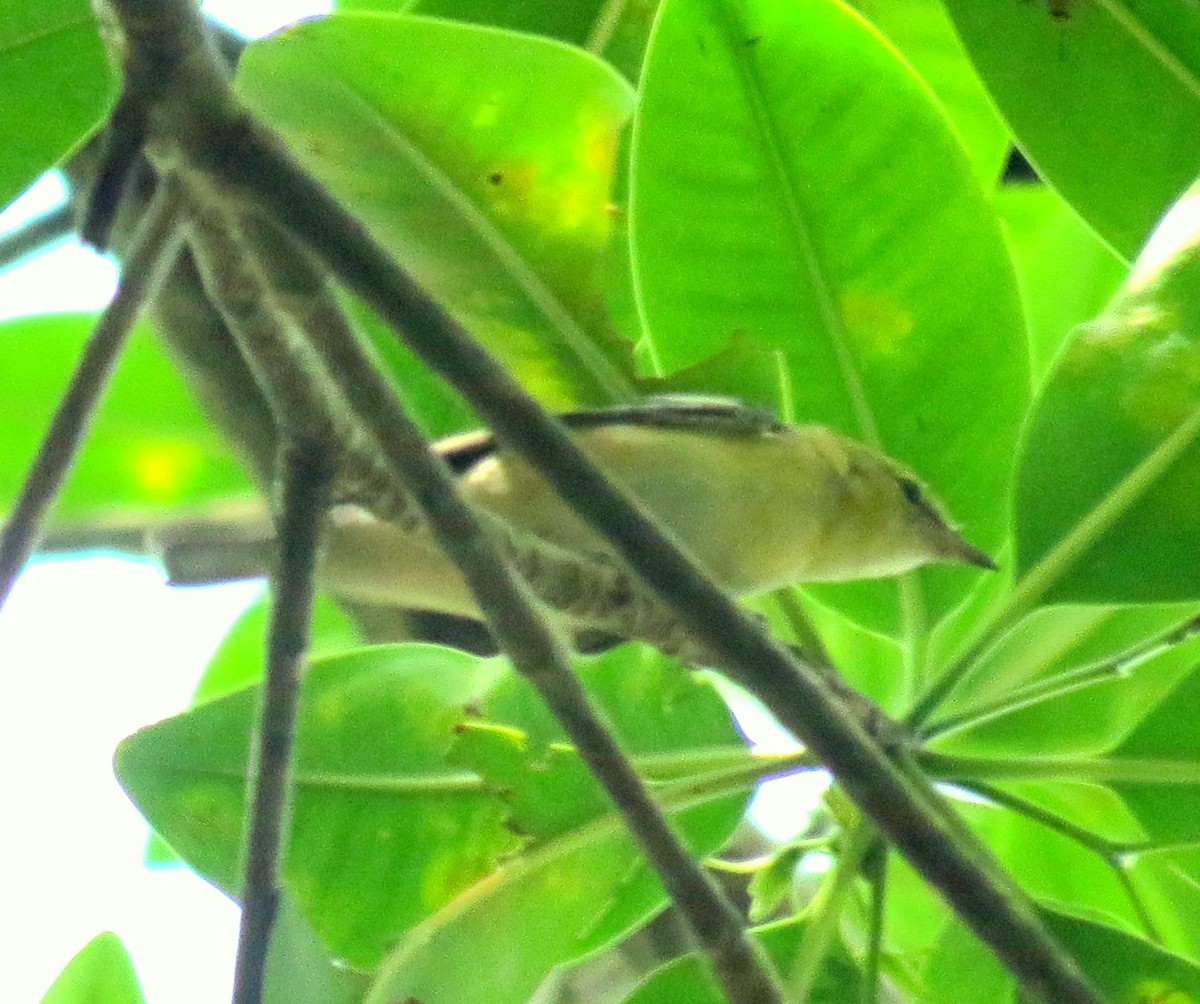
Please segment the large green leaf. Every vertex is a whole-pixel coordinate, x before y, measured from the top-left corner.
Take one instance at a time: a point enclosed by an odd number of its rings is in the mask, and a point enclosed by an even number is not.
[[[346,14],[298,25],[250,47],[239,68],[238,87],[251,104],[287,137],[297,155],[450,310],[508,364],[532,392],[552,408],[609,402],[632,394],[627,348],[609,328],[596,273],[610,227],[608,205],[618,133],[632,109],[632,91],[610,67],[580,51],[543,38],[414,17]]]
[[[1191,0],[1055,0],[1051,3],[1022,0],[947,0],[947,5],[981,75],[1024,149],[1039,171],[1122,256],[1132,259],[1161,215],[1200,171],[1200,44],[1200,7]]]
[[[1200,998],[1200,967],[1142,938],[1101,923],[1045,909],[1041,913],[1049,929],[1071,953],[1108,1001],[1124,1004],[1190,1004]],[[955,1004],[967,1000],[980,1004],[1008,1004],[1029,999],[1020,994],[1012,977],[964,926],[956,922],[945,931],[925,973],[926,991],[918,998],[919,1004]]]
[[[931,88],[949,117],[981,181],[990,186],[999,177],[1008,153],[1010,140],[1007,127],[997,112],[955,32],[952,23],[941,0],[854,0],[852,5],[878,29],[903,55]]]
[[[269,594],[265,593],[243,612],[222,640],[193,692],[191,704],[195,705],[218,698],[259,682],[263,674],[271,605]],[[362,646],[363,639],[343,610],[324,594],[318,594],[314,600],[310,628],[308,658],[312,660]],[[179,857],[158,834],[152,833],[147,845],[146,862],[150,867],[164,867],[179,863]]]
[[[1130,732],[1191,671],[1200,655],[1200,638],[1181,639],[1175,632],[1198,611],[1193,603],[1159,607],[1057,607],[1039,610],[1006,635],[975,667],[956,694],[949,717],[936,718],[926,726],[937,739],[937,748],[978,755],[1076,755],[1106,751]]]
[[[1041,902],[1053,903],[1076,914],[1101,917],[1124,926],[1130,931],[1140,930],[1140,917],[1117,873],[1103,857],[1093,849],[1024,814],[1005,809],[966,804],[960,809],[1003,865],[1029,894]],[[1077,811],[1080,805],[1087,806],[1086,792],[1076,792],[1072,805]]]
[[[55,512],[61,523],[136,525],[166,505],[198,504],[248,492],[248,482],[229,452],[195,406],[147,328],[134,331]],[[95,320],[92,315],[26,317],[0,325],[0,367],[7,390],[0,402],[0,509],[7,508],[20,486]]]
[[[265,975],[263,994],[263,1004],[359,1004],[367,988],[368,976],[343,965],[336,965],[289,895],[285,891],[275,917]]]
[[[527,1000],[549,969],[608,943],[654,913],[666,900],[659,882],[609,808],[607,799],[568,749],[527,744],[526,736],[556,732],[528,687],[502,686],[482,706],[487,720],[498,724],[465,729],[455,759],[470,764],[505,796],[511,808],[510,825],[529,840],[529,845],[492,877],[477,884],[409,933],[385,962],[367,999],[374,1004],[414,998],[426,1004],[518,1004]],[[655,793],[693,854],[701,858],[717,849],[729,836],[753,787],[747,776],[713,785],[705,772],[722,759],[745,760],[746,754],[724,707],[707,684],[682,674],[676,665],[643,647],[625,646],[588,665],[585,682],[645,774],[656,780]],[[521,723],[517,736],[505,722]]]
[[[723,352],[731,356],[710,372],[709,389],[733,391],[774,407],[786,418],[823,422],[871,442],[910,464],[930,483],[978,546],[995,547],[1003,537],[1013,448],[1028,389],[1026,349],[1013,271],[991,209],[940,109],[906,64],[858,16],[830,0],[799,4],[776,0],[667,0],[652,38],[635,128],[631,212],[634,273],[646,331],[641,360],[657,372],[672,373]],[[822,595],[880,630],[898,630],[897,587],[887,582],[822,590]],[[936,615],[961,598],[976,576],[942,569],[919,576],[932,589],[925,606]]]
[[[1004,810],[969,807],[969,813],[998,854],[1028,889],[1045,899],[1069,905],[1072,911],[1119,917],[1136,930],[1157,931],[1169,946],[1200,958],[1200,941],[1194,923],[1200,880],[1200,743],[1194,726],[1200,711],[1200,675],[1194,639],[1135,670],[1132,677],[1157,674],[1156,662],[1175,657],[1156,693],[1131,691],[1123,709],[1115,701],[1093,711],[1098,717],[1119,719],[1115,741],[1108,750],[1070,749],[1071,717],[1088,712],[1065,701],[1059,712],[1021,723],[1026,730],[1043,729],[1049,737],[1030,742],[1011,737],[1006,749],[1002,735],[984,757],[927,758],[926,762],[943,777],[970,786],[986,781],[985,793],[1005,806]],[[1068,734],[1067,748],[1055,751],[1054,732],[1064,723]]]
[[[0,94],[4,95],[0,132],[5,137],[0,152],[0,208],[84,140],[106,113],[112,96],[111,78],[88,0],[9,0],[0,12]]]
[[[1110,308],[1095,321],[1077,329],[1050,376],[1027,424],[1019,470],[1015,506],[1020,602],[1169,602],[1200,599],[1200,444],[1200,301],[1195,294],[1200,277],[1200,229],[1194,221],[1194,199],[1188,198],[1166,219],[1161,234]]]
[[[105,932],[93,939],[70,961],[43,997],[40,1004],[144,1004],[145,999],[130,957],[120,939],[114,934]]]
[[[1138,1004],[1190,1004],[1200,999],[1200,966],[1164,950],[1147,939],[1089,920],[1046,910],[1042,913],[1052,933],[1061,941],[1110,1000]]]
[[[996,192],[995,204],[1006,229],[1017,265],[1029,323],[1030,356],[1036,383],[1041,381],[1073,328],[1102,312],[1128,273],[1128,265],[1114,253],[1053,189],[1042,185],[1009,185]]]
[[[514,840],[501,829],[504,808],[471,774],[447,766],[444,753],[467,706],[478,698],[503,668],[462,653],[425,646],[370,649],[314,665],[307,676],[298,720],[292,828],[284,875],[292,897],[331,951],[359,966],[372,966],[400,932],[488,873]],[[248,742],[259,696],[255,687],[203,704],[123,741],[116,756],[117,775],[151,824],[192,867],[233,895],[239,889]]]
[[[580,46],[603,57],[623,72],[629,80],[637,80],[647,36],[657,7],[657,0],[624,0],[615,4],[609,0],[418,0],[336,0],[337,10],[372,10],[423,14],[542,35]]]
[[[1161,843],[1195,843],[1200,841],[1200,732],[1196,727],[1200,710],[1200,671],[1194,670],[1167,699],[1161,702],[1111,754],[1107,761],[1115,778],[1111,783],[1130,807],[1151,839]]]
[[[287,888],[308,922],[335,955],[370,968],[402,933],[413,928],[398,949],[418,967],[489,909],[514,910],[514,898],[538,906],[528,930],[547,923],[562,932],[572,950],[599,944],[661,905],[663,894],[574,756],[537,741],[557,734],[527,686],[512,681],[503,663],[427,645],[376,647],[315,663],[306,678],[298,723],[292,832],[284,872]],[[125,740],[117,754],[117,774],[153,826],[190,865],[231,893],[238,889],[248,742],[258,694],[251,688],[201,705]],[[672,778],[709,768],[714,746],[744,760],[745,751],[720,700],[674,665],[641,649],[623,649],[583,669],[633,750],[669,754]],[[728,796],[696,797],[689,827],[705,854],[727,835],[753,782],[752,773]],[[590,891],[582,900],[549,909],[536,881],[513,885],[516,875],[547,875]],[[548,792],[559,830],[537,824],[522,790]],[[524,966],[544,965],[545,946],[532,937]],[[594,896],[601,875],[611,885],[612,898]],[[493,933],[490,939],[503,956],[517,951]],[[530,845],[496,874],[500,856]],[[511,912],[513,938],[526,935]],[[455,762],[446,758],[452,743],[458,747]],[[445,937],[426,944],[430,929]]]

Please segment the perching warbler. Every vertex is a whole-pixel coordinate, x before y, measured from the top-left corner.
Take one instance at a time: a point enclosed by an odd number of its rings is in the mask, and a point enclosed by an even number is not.
[[[991,558],[968,543],[945,519],[911,472],[873,449],[818,425],[791,426],[726,399],[665,396],[637,405],[561,416],[576,443],[603,472],[627,489],[724,587],[735,594],[751,594],[790,583],[842,581],[895,575],[934,561],[952,561],[994,569]],[[358,600],[472,615],[478,612],[459,574],[426,536],[415,536],[352,507],[340,507],[332,514],[319,578],[327,589]],[[500,449],[488,433],[474,433],[439,441],[434,448],[453,470],[466,497],[519,530],[578,553],[605,553],[608,548],[523,460]]]

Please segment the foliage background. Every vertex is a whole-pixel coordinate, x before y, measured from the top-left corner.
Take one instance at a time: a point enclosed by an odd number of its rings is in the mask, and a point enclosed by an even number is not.
[[[936,570],[893,582],[810,590],[802,598],[851,680],[902,712],[945,667],[967,671],[939,715],[931,765],[991,798],[968,815],[1039,900],[1075,915],[1054,924],[1120,1000],[1157,986],[1195,993],[1192,965],[1154,953],[1134,932],[1195,958],[1196,714],[1195,640],[1172,632],[1200,609],[1196,574],[1197,397],[1194,214],[1179,210],[1131,277],[1127,264],[1200,168],[1200,14],[1191,3],[878,0],[860,4],[871,25],[838,4],[667,2],[641,66],[650,7],[565,8],[555,5],[425,4],[420,9],[584,43],[611,65],[541,38],[372,12],[300,27],[250,50],[238,80],[243,94],[287,135],[304,160],[552,407],[602,403],[648,387],[734,393],[791,418],[822,420],[875,443],[919,469],[979,544],[1004,554],[1012,574],[979,586],[970,573]],[[454,803],[478,821],[478,840],[449,860],[435,841],[422,851],[415,916],[373,906],[376,928],[353,914],[366,892],[397,880],[370,868],[330,872],[328,831],[303,848],[309,819],[364,825],[378,809],[364,792],[380,766],[345,757],[350,718],[314,715],[333,731],[313,742],[311,808],[301,813],[289,878],[301,913],[336,953],[367,967],[388,956],[376,991],[495,999],[500,962],[514,987],[648,911],[654,897],[603,832],[603,814],[568,761],[528,762],[501,730],[469,729],[451,764],[405,764],[400,783],[469,784],[444,770],[455,765],[493,788]],[[205,503],[248,489],[244,477],[145,336],[129,357],[58,515],[64,520],[143,519],[169,505]],[[237,744],[245,729],[246,695],[232,695],[125,743],[117,763],[124,783],[191,864],[228,887],[238,823]],[[10,196],[80,139],[104,109],[101,54],[80,3],[13,6],[0,34],[7,93],[52,81],[59,114],[27,116],[0,160],[0,194]],[[587,933],[513,955],[486,932],[496,913],[542,909],[550,899],[455,899],[513,846],[492,794],[519,792],[512,815],[533,851],[520,859],[550,888],[563,889],[547,849],[592,834],[575,867],[610,879],[599,915],[562,894],[553,901]],[[889,977],[926,999],[946,999],[964,973],[1009,1000],[1013,990],[897,862],[888,893]],[[24,392],[7,398],[0,475],[11,494],[87,321],[64,316],[24,322],[0,340],[4,370]],[[366,686],[369,707],[417,685],[396,666],[442,658],[409,651],[328,662],[327,702],[348,716]],[[422,694],[442,716],[468,693],[498,723],[542,736],[548,727],[522,700],[480,688],[494,670],[471,663],[453,697]],[[451,432],[471,420],[400,351],[385,352],[428,431]],[[697,807],[693,841],[715,850],[740,808],[736,785]],[[618,654],[669,716],[699,697],[658,675],[644,651]],[[713,746],[738,768],[738,742],[714,716],[687,748],[645,751],[693,758]],[[1014,137],[1050,186],[998,183]],[[438,55],[401,80],[386,76],[396,51]],[[356,804],[320,803],[336,766]],[[498,959],[445,986],[484,944]],[[664,732],[663,722],[631,718],[630,738]],[[237,665],[206,696],[253,672],[245,654]],[[630,157],[631,172],[610,197],[609,172]],[[634,106],[632,82],[643,90],[632,134],[618,142]],[[424,916],[430,923],[388,952],[395,935]],[[569,808],[546,815],[547,783]],[[297,959],[311,948],[301,926],[291,947]],[[394,765],[395,751],[359,750]]]

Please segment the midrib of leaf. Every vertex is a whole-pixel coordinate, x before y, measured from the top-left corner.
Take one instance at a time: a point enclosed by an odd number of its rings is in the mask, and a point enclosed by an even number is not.
[[[761,140],[778,194],[786,211],[795,248],[817,296],[819,310],[834,349],[842,379],[864,439],[875,448],[881,449],[879,429],[851,351],[848,346],[848,336],[825,274],[818,259],[794,178],[788,168],[777,126],[764,99],[757,75],[742,45],[729,43],[728,49],[743,85],[746,102]],[[922,642],[926,635],[925,598],[921,583],[913,573],[906,573],[896,582],[897,600],[906,641],[905,650],[909,679],[915,679],[923,667],[924,649]],[[727,42],[732,42],[745,33],[727,0],[711,0],[718,9],[726,31]],[[786,371],[782,358],[779,367],[781,378]]]
[[[666,774],[666,779],[656,782],[663,792],[681,786],[690,791],[703,784],[749,784],[783,770],[815,769],[818,765],[803,753],[767,754],[753,753],[743,747],[731,748],[717,745],[670,752],[632,756],[631,760],[638,772],[651,780]],[[477,773],[470,771],[451,771],[424,773],[348,773],[300,769],[292,774],[294,788],[328,789],[349,792],[370,792],[398,794],[491,793],[491,785]],[[189,777],[245,782],[248,778],[246,765],[173,767],[154,764],[154,773],[183,775]]]
[[[359,92],[328,60],[323,60],[329,68],[329,74],[378,127],[400,156],[409,162],[453,207],[499,261],[514,283],[558,334],[581,368],[613,402],[632,400],[638,395],[633,385],[597,348],[588,332],[544,281],[540,275],[473,201],[366,97]]]
[[[816,294],[820,314],[835,352],[840,372],[863,436],[873,446],[880,447],[878,427],[847,343],[847,334],[834,300],[834,296],[817,256],[795,181],[788,168],[777,126],[764,100],[757,74],[747,57],[747,48],[735,41],[746,34],[735,12],[730,9],[730,0],[709,0],[718,11],[726,34],[727,49],[741,81],[746,104],[761,141],[761,148],[766,156],[776,192],[785,210],[796,252]]]
[[[345,773],[298,770],[292,774],[293,788],[329,789],[346,792],[376,792],[400,794],[421,794],[489,792],[489,787],[478,774],[467,771],[453,771],[423,774],[397,774]],[[222,766],[165,766],[155,761],[150,772],[159,775],[181,775],[187,778],[214,779],[243,783],[248,779],[247,764]],[[146,757],[138,755],[135,761],[146,762]]]
[[[935,777],[948,781],[1036,779],[1046,781],[1089,781],[1105,783],[1126,783],[1168,786],[1184,784],[1200,784],[1200,760],[1173,759],[1156,757],[1123,758],[1117,757],[979,757],[932,754],[921,757],[922,763]]]
[[[1128,7],[1122,0],[1095,0],[1096,4],[1102,9],[1144,49],[1152,59],[1158,62],[1188,90],[1195,98],[1200,99],[1200,80],[1194,72],[1171,53]]]
[[[1022,614],[1038,601],[1075,563],[1105,533],[1170,469],[1188,447],[1192,446],[1200,434],[1200,408],[1198,408],[1138,464],[1054,547],[1017,584],[1006,605],[996,619],[1005,623]]]

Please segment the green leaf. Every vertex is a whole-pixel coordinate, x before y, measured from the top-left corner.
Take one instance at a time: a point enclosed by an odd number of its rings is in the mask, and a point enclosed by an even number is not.
[[[264,664],[267,633],[271,608],[269,596],[265,593],[256,602],[243,612],[220,643],[192,695],[191,707],[221,697],[261,681]],[[362,645],[363,639],[345,613],[328,597],[318,594],[314,601],[307,658],[311,661]],[[151,833],[144,856],[149,867],[168,867],[179,862],[179,857],[157,833]]]
[[[1163,950],[1145,939],[1096,922],[1043,909],[1043,917],[1052,932],[1065,946],[1109,1000],[1130,1004],[1194,1004],[1200,1000],[1200,965]]]
[[[368,977],[345,966],[335,965],[290,896],[285,891],[277,912],[272,932],[263,991],[263,1004],[359,1004],[368,986]]]
[[[41,1004],[144,1004],[145,1000],[132,962],[122,942],[115,934],[106,932],[95,937],[71,960],[42,998]]]
[[[693,954],[667,964],[646,979],[633,994],[623,999],[625,1004],[724,1004],[726,997],[719,989],[707,967]],[[860,973],[840,942],[835,940],[811,989],[809,1000],[823,1004],[856,1004],[861,1000]],[[804,921],[790,920],[757,928],[753,930],[780,972],[786,974],[794,967],[805,928]]]
[[[359,967],[372,967],[403,932],[412,929],[397,952],[412,955],[404,972],[411,975],[477,921],[499,909],[514,939],[548,923],[565,939],[564,956],[601,944],[660,907],[664,897],[595,785],[565,749],[544,747],[535,737],[558,734],[528,686],[514,681],[503,663],[426,645],[369,648],[315,663],[307,674],[298,719],[292,830],[283,876],[292,897],[329,950]],[[257,690],[239,690],[127,738],[117,752],[117,776],[151,823],[193,868],[231,893],[238,889],[248,737],[256,712]],[[682,790],[679,823],[704,855],[726,838],[757,776],[723,704],[710,689],[647,649],[628,648],[581,667],[595,696],[624,731],[627,746],[647,758],[646,771],[665,785],[683,784],[718,763],[734,762],[742,769],[728,788],[711,795]],[[481,713],[486,721],[528,738],[518,758],[472,743],[485,730],[470,722]],[[528,978],[544,975],[551,942],[532,937],[523,964]],[[550,898],[542,880],[579,886],[580,900]],[[495,874],[501,856],[523,843],[529,846]],[[503,957],[518,951],[493,933],[489,939]],[[544,810],[531,796],[541,792],[553,800]]]
[[[1104,752],[1119,742],[1190,673],[1200,655],[1200,639],[1174,637],[1174,631],[1197,614],[1194,604],[1159,607],[1057,607],[1041,610],[1026,618],[981,659],[952,702],[952,716],[934,720],[927,726],[938,749],[981,756],[1032,755],[1062,756]]]
[[[1161,215],[1200,172],[1200,150],[1193,138],[1200,133],[1200,8],[1191,0],[1116,0],[1101,3],[1076,0],[1051,0],[1064,16],[1054,17],[1047,3],[1024,0],[946,0],[965,45],[1022,148],[1042,176],[1124,257],[1132,260]]]
[[[637,79],[646,42],[657,6],[657,0],[626,0],[615,4],[608,0],[523,0],[519,4],[508,0],[339,0],[335,5],[338,10],[371,10],[435,16],[546,36],[582,47],[606,59],[632,81]]]
[[[1121,1004],[1191,1004],[1200,999],[1200,966],[1164,950],[1145,939],[1104,924],[1042,908],[1041,915],[1053,935],[1058,938],[1104,995],[1104,999]],[[1019,995],[1013,979],[971,933],[957,922],[948,927],[925,974],[926,990],[918,999],[918,1004],[954,1004],[968,999],[974,1004],[1006,1004],[1014,1000],[1030,1001],[1024,994]]]
[[[802,845],[787,845],[773,852],[769,860],[752,874],[746,891],[749,898],[748,919],[753,923],[760,923],[776,914],[791,896],[794,888],[794,874],[800,860],[809,849]]]
[[[415,998],[425,1004],[524,1003],[552,967],[603,946],[654,914],[665,903],[665,893],[594,783],[567,751],[533,741],[532,736],[557,733],[529,688],[508,680],[481,704],[483,724],[462,730],[456,757],[471,763],[506,795],[512,811],[509,823],[530,842],[494,876],[474,886],[408,934],[382,966],[367,1001],[373,1004]],[[580,674],[643,773],[655,779],[654,791],[687,845],[699,858],[714,851],[728,838],[754,785],[745,775],[709,786],[705,772],[714,760],[746,758],[744,748],[724,706],[709,685],[682,672],[679,666],[643,646],[624,646],[596,660],[581,660]]]
[[[505,808],[473,775],[447,767],[444,754],[465,711],[503,670],[500,664],[432,646],[376,647],[314,664],[307,673],[300,706],[295,757],[293,819],[283,877],[293,898],[329,950],[358,966],[371,967],[399,934],[489,872],[514,840],[501,826]],[[150,823],[194,869],[233,895],[239,889],[248,739],[256,713],[258,689],[245,689],[202,705],[127,738],[116,751],[116,774]]]
[[[1111,783],[1134,813],[1150,838],[1155,841],[1167,843],[1200,841],[1200,735],[1195,727],[1200,713],[1200,671],[1194,668],[1190,675],[1138,725],[1110,755],[1110,762],[1125,767]]]
[[[960,42],[943,4],[937,0],[854,0],[852,5],[899,50],[933,91],[949,118],[981,181],[990,186],[999,177],[1009,151],[1010,141],[1007,126],[999,115]]]
[[[915,997],[915,1004],[957,1004],[968,1000],[975,1004],[1011,1004],[1015,1001],[1016,989],[1012,977],[989,949],[980,942],[971,931],[955,918],[951,918],[942,931],[924,969],[921,992]]]
[[[987,843],[1000,862],[1029,894],[1039,901],[1057,904],[1078,914],[1102,917],[1107,921],[1125,924],[1130,931],[1140,930],[1140,918],[1115,870],[1092,847],[1085,847],[1070,837],[1024,815],[1006,808],[961,804],[959,809]]]
[[[248,492],[248,482],[224,445],[197,409],[147,328],[134,331],[54,513],[61,523],[102,522],[107,525],[141,525],[167,505],[197,504]],[[0,508],[6,508],[15,496],[96,318],[91,315],[25,317],[0,325],[0,370],[9,389],[0,402]]]
[[[609,328],[596,273],[611,224],[607,208],[618,134],[632,107],[632,91],[610,67],[580,51],[549,40],[486,28],[400,16],[346,14],[304,23],[251,46],[239,68],[240,93],[286,137],[299,158],[458,319],[504,360],[530,390],[551,408],[604,403],[632,394],[628,349]]]
[[[1014,253],[1029,321],[1029,344],[1035,382],[1040,383],[1073,328],[1097,315],[1107,305],[1128,273],[1128,266],[1100,239],[1053,189],[1042,185],[1008,185],[996,192],[995,202]]]
[[[1200,345],[1200,303],[1194,293],[1200,277],[1200,231],[1194,223],[1193,199],[1187,199],[1166,219],[1160,235],[1109,309],[1095,321],[1076,330],[1048,380],[1027,424],[1018,476],[1015,506],[1019,605],[1039,602],[1158,603],[1200,599],[1200,578],[1194,573],[1200,550]]]
[[[870,442],[913,467],[935,490],[975,544],[990,549],[1003,539],[1013,448],[1028,389],[1026,350],[1015,281],[994,215],[943,115],[915,75],[871,29],[840,5],[824,0],[802,4],[773,0],[667,0],[652,39],[635,127],[631,218],[634,274],[647,333],[639,354],[649,368],[668,375],[725,351],[737,359],[713,369],[710,391],[734,391],[774,408],[785,418],[825,423]],[[818,590],[818,596],[877,629],[895,633],[901,624],[895,583],[869,583]],[[926,608],[935,617],[961,599],[978,576],[943,568],[920,574]]]
[[[35,2],[6,2],[0,21],[0,92],[6,97],[0,127],[5,139],[0,152],[0,207],[8,203],[38,177],[79,145],[105,116],[111,103],[112,87],[103,47],[87,0],[39,0]]]

